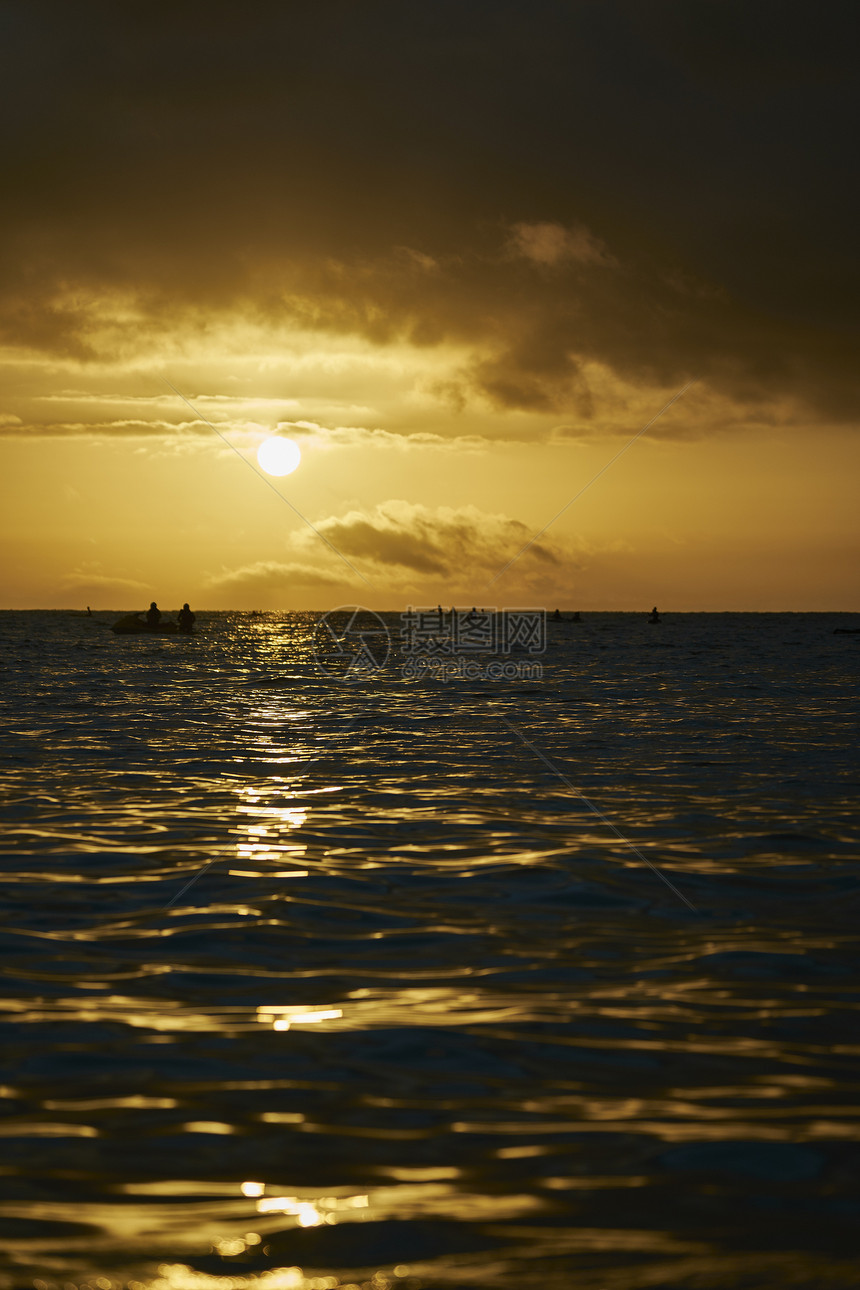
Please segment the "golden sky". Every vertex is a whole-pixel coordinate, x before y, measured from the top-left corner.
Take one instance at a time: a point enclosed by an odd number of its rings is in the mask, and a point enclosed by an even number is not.
[[[841,4],[824,10],[812,31],[801,6],[783,5],[775,25],[768,4],[588,3],[353,4],[341,1],[305,7],[264,3],[228,17],[192,3],[163,18],[153,8],[93,5],[89,24],[74,6],[33,4],[5,14],[2,110],[9,145],[0,252],[0,607],[172,607],[325,609],[337,604],[541,604],[572,609],[856,609],[858,600],[857,213],[851,206],[853,160],[841,141],[855,86]],[[273,482],[289,506],[249,467],[261,440],[278,431],[302,446],[297,473]],[[496,581],[496,574],[690,381],[690,388]]]

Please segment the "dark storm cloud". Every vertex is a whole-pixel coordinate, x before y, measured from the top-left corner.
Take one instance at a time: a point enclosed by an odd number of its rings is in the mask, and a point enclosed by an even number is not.
[[[99,298],[134,299],[138,318],[111,325],[111,346],[124,324],[131,347],[184,320],[198,328],[221,310],[365,336],[381,344],[404,335],[417,345],[455,342],[474,352],[458,380],[504,407],[592,411],[582,361],[598,359],[632,382],[676,384],[693,375],[743,401],[792,396],[833,419],[856,415],[857,190],[846,127],[854,115],[853,6],[750,2],[557,3],[486,0],[357,4],[338,2],[308,6],[258,4],[241,11],[192,4],[176,7],[40,4],[4,7],[0,19],[7,66],[0,87],[8,143],[2,224],[0,329],[5,342],[82,360],[105,353]]]

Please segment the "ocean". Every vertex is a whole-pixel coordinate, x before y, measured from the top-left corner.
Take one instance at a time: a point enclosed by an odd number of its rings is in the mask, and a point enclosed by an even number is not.
[[[325,655],[313,613],[199,613],[195,636],[113,636],[113,614],[0,613],[3,928],[0,1102],[0,1286],[5,1290],[514,1290],[716,1290],[857,1287],[860,1111],[857,944],[860,880],[857,816],[858,650],[856,615],[798,614],[597,614],[547,624],[545,648],[513,647],[495,676],[472,641],[469,669],[411,668],[398,614],[383,614],[366,668],[340,667],[336,636]],[[391,656],[373,653],[388,629]]]

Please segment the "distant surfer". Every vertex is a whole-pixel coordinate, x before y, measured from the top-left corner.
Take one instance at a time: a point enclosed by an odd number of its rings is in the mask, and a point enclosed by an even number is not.
[[[159,625],[162,616],[155,601],[152,601],[146,615],[146,621],[149,628],[154,629]]]
[[[87,606],[87,616],[92,617],[92,611],[90,606]]]
[[[561,621],[561,617],[560,610],[556,608],[553,614],[553,621]]]
[[[188,602],[185,602],[182,607],[177,616],[177,620],[180,632],[191,633],[196,616],[190,609]]]
[[[660,623],[661,620],[656,605],[652,608],[652,610],[649,618],[649,622],[654,623]]]

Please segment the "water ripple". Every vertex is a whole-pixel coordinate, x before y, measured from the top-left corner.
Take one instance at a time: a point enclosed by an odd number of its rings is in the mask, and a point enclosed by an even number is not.
[[[394,662],[383,677],[340,688],[313,668],[311,615],[199,615],[200,636],[157,641],[113,637],[99,616],[0,614],[3,719],[0,874],[5,887],[0,1035],[6,1057],[0,1095],[0,1286],[5,1290],[377,1290],[472,1286],[550,1290],[855,1286],[858,1140],[856,929],[860,888],[856,819],[857,643],[828,615],[691,615],[665,619],[658,635],[634,615],[599,615],[551,628],[542,682],[403,681]],[[697,908],[692,914],[627,844],[656,864]],[[523,730],[551,767],[524,745],[507,723]]]

